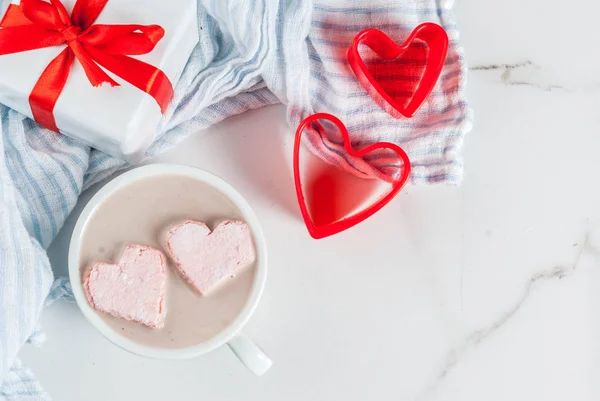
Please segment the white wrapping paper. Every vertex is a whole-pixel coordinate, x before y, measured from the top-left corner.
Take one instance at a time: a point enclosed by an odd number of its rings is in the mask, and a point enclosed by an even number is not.
[[[108,71],[109,75],[122,86],[116,87],[107,86],[92,87],[79,63],[75,58],[68,81],[55,106],[54,113],[56,123],[61,132],[116,157],[132,162],[139,161],[155,137],[157,125],[161,117],[160,107],[152,97]],[[196,0],[109,0],[105,7],[94,23],[103,24],[122,24],[161,25],[165,30],[165,35],[152,52],[142,55],[131,56],[161,69],[175,86],[192,51],[198,41]],[[65,45],[0,56],[0,102],[28,116],[32,116],[28,97],[38,78],[48,63],[64,49]],[[61,0],[70,13],[76,0]]]

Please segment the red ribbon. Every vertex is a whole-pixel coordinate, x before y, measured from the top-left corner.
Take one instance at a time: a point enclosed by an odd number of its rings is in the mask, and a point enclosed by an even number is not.
[[[67,81],[74,58],[80,62],[90,83],[95,87],[105,83],[115,86],[120,86],[100,66],[111,72],[154,98],[164,113],[173,95],[172,84],[163,71],[149,64],[128,56],[145,54],[151,52],[164,35],[164,29],[158,25],[112,25],[98,24],[92,25],[109,0],[77,0],[70,16],[60,0],[21,0],[20,5],[11,5],[0,24],[0,55],[15,53],[66,44],[66,48],[57,55],[46,67],[39,78],[29,96],[29,101],[34,119],[43,126],[58,132],[53,113],[56,103]]]

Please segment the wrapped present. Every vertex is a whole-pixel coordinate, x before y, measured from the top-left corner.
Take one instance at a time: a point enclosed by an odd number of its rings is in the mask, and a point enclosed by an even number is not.
[[[0,102],[32,118],[45,127],[77,139],[111,155],[133,163],[140,160],[155,136],[157,124],[171,101],[173,90],[193,49],[198,41],[196,0],[19,0],[10,4],[0,23]]]

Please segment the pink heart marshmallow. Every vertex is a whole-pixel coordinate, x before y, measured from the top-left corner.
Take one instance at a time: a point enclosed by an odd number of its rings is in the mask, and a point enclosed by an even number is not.
[[[122,319],[134,321],[155,329],[163,328],[166,314],[165,301],[166,271],[166,262],[165,257],[161,251],[147,246],[133,244],[127,247],[122,253],[118,264],[113,264],[102,262],[95,263],[84,278],[84,290],[90,304],[96,309]]]
[[[219,284],[232,277],[244,267],[255,261],[255,251],[250,230],[246,223],[239,221],[225,221],[221,223],[212,231],[202,222],[188,220],[174,227],[167,233],[166,240],[167,249],[181,274],[201,295],[205,295]]]

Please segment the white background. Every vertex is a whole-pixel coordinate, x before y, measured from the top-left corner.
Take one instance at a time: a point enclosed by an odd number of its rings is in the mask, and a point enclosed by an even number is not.
[[[270,251],[270,271],[263,300],[245,330],[274,360],[272,371],[257,379],[225,347],[193,361],[154,361],[128,354],[109,343],[86,322],[75,304],[59,302],[46,309],[41,322],[49,340],[40,350],[27,346],[21,354],[56,401],[145,400],[243,400],[247,401],[312,400],[458,400],[462,401],[527,400],[600,400],[600,153],[600,55],[599,2],[582,0],[569,2],[460,0],[455,9],[470,66],[468,90],[476,118],[474,131],[467,137],[463,153],[467,167],[462,187],[407,188],[386,208],[357,227],[332,238],[314,242],[307,234],[297,211],[291,171],[292,130],[286,125],[283,107],[272,107],[233,118],[189,139],[157,160],[197,165],[222,176],[245,195],[262,221]],[[65,275],[68,240],[76,217],[91,193],[87,193],[50,250],[56,274]]]

